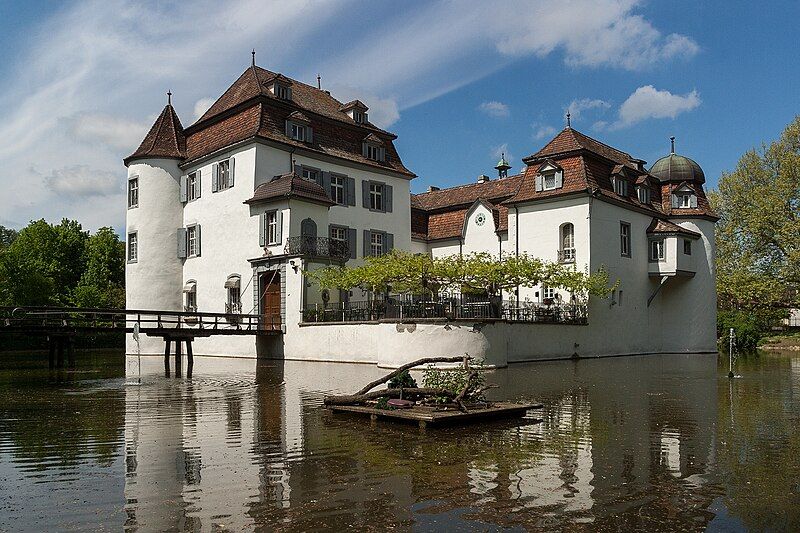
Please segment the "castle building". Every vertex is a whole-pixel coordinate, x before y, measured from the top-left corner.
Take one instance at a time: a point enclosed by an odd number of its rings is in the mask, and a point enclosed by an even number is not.
[[[416,175],[405,167],[393,143],[397,136],[370,123],[367,106],[358,100],[342,104],[328,92],[252,64],[196,123],[184,128],[169,102],[137,150],[123,161],[128,168],[127,255],[127,308],[230,313],[232,328],[239,313],[260,314],[271,335],[214,337],[196,340],[196,354],[378,363],[392,367],[424,355],[457,355],[465,352],[496,365],[535,359],[649,353],[715,351],[716,297],[714,282],[714,214],[705,195],[703,170],[692,160],[672,152],[647,170],[644,162],[568,127],[526,159],[519,174],[509,175],[511,164],[501,157],[495,179],[484,175],[466,185],[411,195],[410,182]],[[571,296],[553,287],[521,287],[504,297],[516,311],[504,316],[448,315],[413,321],[401,315],[363,316],[351,311],[373,296],[359,290],[334,294],[313,286],[302,272],[331,265],[354,264],[396,248],[437,257],[487,251],[499,257],[523,253],[591,272],[603,266],[620,285],[610,299],[590,299],[581,320],[540,319],[564,316],[552,310],[572,304]],[[136,345],[128,338],[128,353],[163,353],[163,340],[148,337]],[[342,318],[321,320],[319,310],[340,309]]]

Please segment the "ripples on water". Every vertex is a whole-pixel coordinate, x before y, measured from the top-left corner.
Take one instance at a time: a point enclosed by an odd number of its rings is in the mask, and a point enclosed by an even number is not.
[[[729,381],[713,356],[653,356],[518,365],[493,372],[488,380],[501,385],[495,395],[545,404],[524,420],[429,430],[326,413],[320,406],[324,392],[350,392],[385,372],[372,366],[290,362],[258,364],[252,361],[197,358],[192,379],[166,378],[159,358],[145,358],[140,385],[136,376],[124,378],[124,356],[96,354],[79,359],[79,372],[50,373],[36,362],[0,368],[0,530],[212,530],[454,530],[626,529],[671,530],[724,529],[797,529],[800,440],[797,433],[800,359],[789,355],[764,355],[740,361],[740,379]]]

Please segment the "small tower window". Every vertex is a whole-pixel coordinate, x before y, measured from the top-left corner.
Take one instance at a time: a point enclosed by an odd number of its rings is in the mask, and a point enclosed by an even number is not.
[[[134,263],[138,261],[138,236],[137,232],[128,233],[127,254],[127,259],[129,263]]]
[[[133,208],[138,207],[139,191],[138,181],[138,177],[134,177],[129,179],[128,186],[128,207]]]

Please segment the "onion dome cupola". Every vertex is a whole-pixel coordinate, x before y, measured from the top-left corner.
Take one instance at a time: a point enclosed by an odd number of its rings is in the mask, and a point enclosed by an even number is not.
[[[501,158],[498,163],[494,168],[498,170],[498,174],[500,178],[505,178],[508,174],[508,170],[512,168],[510,164],[506,161],[503,153],[501,154]]]
[[[671,153],[667,156],[660,158],[651,167],[649,172],[661,182],[693,182],[699,184],[705,183],[705,176],[703,171],[699,164],[687,157],[675,153],[675,137],[671,137]]]

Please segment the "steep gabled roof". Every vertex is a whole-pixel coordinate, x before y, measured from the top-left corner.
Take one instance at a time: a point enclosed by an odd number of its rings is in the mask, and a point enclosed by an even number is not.
[[[123,160],[126,166],[133,160],[145,158],[158,158],[183,159],[186,155],[186,140],[181,123],[172,105],[168,104],[163,110],[136,151]]]
[[[300,199],[328,206],[335,205],[322,186],[313,181],[308,180],[301,177],[293,172],[275,176],[269,181],[260,185],[256,188],[252,197],[244,202],[247,204],[294,198]]]
[[[638,161],[627,153],[605,144],[568,126],[557,135],[541,149],[535,153],[523,159],[526,164],[542,159],[582,150],[589,151],[617,164],[623,165],[638,171]]]

